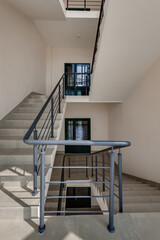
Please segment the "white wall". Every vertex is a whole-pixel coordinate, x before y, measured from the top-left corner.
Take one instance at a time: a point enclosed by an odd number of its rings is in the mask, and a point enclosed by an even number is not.
[[[122,152],[125,152],[123,162],[123,168],[124,172],[146,179],[158,182],[160,183],[160,117],[160,56],[155,63],[150,67],[144,77],[140,80],[136,86],[132,91],[127,98],[124,103],[118,104],[112,104],[109,109],[109,138],[112,139],[123,140],[127,140],[131,141],[132,146]]]
[[[48,46],[47,49],[47,63],[46,82],[46,94],[49,95],[49,94],[53,89],[57,83],[64,72],[64,63],[91,63],[93,51],[93,49],[87,48],[56,48]]]
[[[66,113],[65,114],[65,118],[90,118],[91,120],[91,139],[94,140],[108,140],[108,112],[107,105],[103,103],[67,103]],[[60,139],[65,139],[65,124],[63,123]],[[97,150],[102,149],[105,147],[93,147],[92,150]]]
[[[31,92],[33,91],[41,93],[45,93],[45,86],[46,48],[45,44],[40,35],[33,22],[28,18],[23,15],[17,10],[13,7],[2,0],[0,0],[0,120],[27,96]]]
[[[134,87],[150,66],[158,57],[160,53],[160,1],[158,0],[150,1],[152,0],[119,0],[105,0],[105,14],[102,22],[99,45],[96,55],[96,62],[94,66],[94,74],[92,77],[92,84],[90,94],[90,99],[93,101],[106,101],[110,102],[117,101],[124,101],[129,91]]]

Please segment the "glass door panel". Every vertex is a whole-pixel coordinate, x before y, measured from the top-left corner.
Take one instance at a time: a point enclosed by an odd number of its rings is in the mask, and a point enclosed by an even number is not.
[[[76,136],[76,140],[88,140],[88,121],[75,121],[75,126]]]
[[[84,140],[90,140],[90,119],[65,119],[65,139],[68,140],[75,140],[79,141]],[[90,146],[82,146],[78,145],[80,146],[66,146],[65,148],[65,152],[68,153],[89,153],[90,151]]]
[[[65,66],[65,89],[66,95],[88,95],[89,93],[90,81],[90,77],[88,73],[90,72],[90,64],[71,63],[66,63]]]

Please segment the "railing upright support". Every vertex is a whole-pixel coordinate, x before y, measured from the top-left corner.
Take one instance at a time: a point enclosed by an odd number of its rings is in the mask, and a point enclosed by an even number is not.
[[[45,167],[45,155],[44,146],[42,146],[41,155],[41,168],[40,183],[40,220],[39,233],[42,234],[43,234],[45,230],[44,218],[44,214],[45,198],[45,171],[44,173]]]
[[[95,159],[96,171],[96,182],[97,180],[97,156],[96,154]]]
[[[110,154],[110,191],[109,206],[109,223],[108,228],[109,232],[113,233],[115,231],[114,224],[114,168],[115,154],[112,149],[112,152]]]
[[[92,157],[92,178],[93,176],[93,155]]]
[[[69,0],[67,0],[67,9],[68,11],[69,1]]]
[[[105,164],[104,151],[102,156],[103,168],[103,191],[105,191],[105,182],[104,184],[105,178],[105,171],[104,166],[105,168]]]
[[[84,10],[86,10],[86,0],[84,0]]]
[[[65,74],[63,77],[63,100],[65,96]]]
[[[87,89],[88,91],[87,86],[87,74],[86,77],[86,96],[87,94]]]
[[[68,162],[69,166],[69,179],[70,177],[70,157],[68,158],[69,164]]]
[[[88,167],[88,157],[86,155],[86,167]],[[86,168],[86,178],[88,178],[88,168]]]
[[[61,111],[61,85],[59,83],[59,114]]]
[[[37,187],[37,145],[34,145],[33,148],[33,164],[34,168],[33,173],[33,191],[32,195],[35,196],[38,194]],[[33,133],[34,135],[34,140],[37,140],[37,130],[35,129]]]
[[[122,214],[123,210],[123,200],[122,185],[122,155],[120,151],[120,150],[119,148],[118,158],[119,172],[119,212],[121,212]]]
[[[55,137],[54,136],[54,101],[52,97],[51,102],[51,138]]]

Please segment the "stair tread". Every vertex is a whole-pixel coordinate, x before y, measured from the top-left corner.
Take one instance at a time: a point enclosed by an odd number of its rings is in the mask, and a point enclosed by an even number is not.
[[[35,197],[32,196],[32,189],[27,187],[28,188],[16,187],[7,187],[3,188],[0,188],[0,208],[7,207],[24,207],[35,206],[39,206],[39,199],[40,195],[39,194]]]
[[[0,152],[0,156],[9,155],[33,155],[33,149],[27,148],[1,148]],[[51,155],[53,151],[53,149],[51,149],[47,148],[46,151],[45,155]]]
[[[150,202],[150,203],[125,203],[123,206],[123,212],[153,212],[157,211],[155,212],[160,212],[160,203],[154,203]],[[118,204],[115,204],[115,211],[118,206]]]

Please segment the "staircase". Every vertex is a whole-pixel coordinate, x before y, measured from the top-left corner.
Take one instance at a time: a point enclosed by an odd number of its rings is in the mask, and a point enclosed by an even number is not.
[[[123,212],[126,213],[143,213],[156,212],[160,212],[160,188],[157,187],[152,185],[152,187],[149,183],[145,183],[143,182],[145,181],[136,179],[135,177],[124,174],[122,175],[123,191]],[[114,194],[115,192],[114,201],[114,208],[115,214],[119,212],[119,199],[116,197],[119,196],[118,181],[118,167],[116,163],[115,165],[115,179]],[[104,196],[109,194],[109,190],[107,184],[104,192],[102,189],[102,185],[94,185],[94,186],[99,194]],[[109,179],[109,173],[107,170],[105,174],[106,179]],[[98,178],[102,178],[102,174],[99,170],[98,173]],[[109,207],[109,202],[105,198],[104,201]],[[108,161],[106,161],[106,166],[108,163]],[[100,162],[99,165],[100,167]]]
[[[0,122],[0,219],[24,219],[37,218],[39,215],[39,194],[34,197],[32,196],[33,188],[33,146],[24,143],[23,138],[28,129],[39,112],[47,99],[46,96],[40,94],[32,93],[27,97],[10,113],[2,120]],[[54,126],[54,138],[59,140],[63,120],[65,111],[66,104],[63,99],[61,106],[61,113],[58,113]],[[54,162],[54,159],[56,152],[57,147],[49,146],[46,150],[46,166],[52,166]],[[37,131],[41,128],[50,108],[50,104],[46,109],[44,113],[37,126]],[[51,171],[48,168],[45,172],[46,179],[50,180]],[[40,183],[38,175],[38,188]]]

